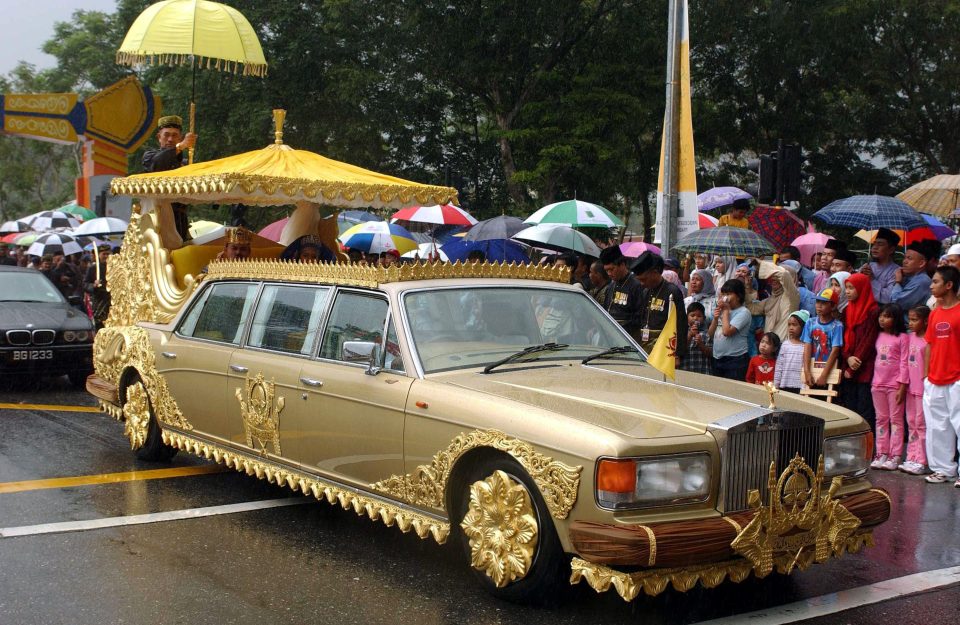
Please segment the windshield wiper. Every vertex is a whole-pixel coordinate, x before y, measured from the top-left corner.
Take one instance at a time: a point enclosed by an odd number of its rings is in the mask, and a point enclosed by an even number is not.
[[[638,353],[638,349],[630,345],[621,346],[610,348],[587,357],[582,360],[580,364],[586,364],[592,360],[611,355],[627,353]]]
[[[529,356],[533,356],[547,352],[560,351],[570,346],[566,344],[552,342],[543,344],[533,345],[489,365],[484,368],[483,373],[487,374],[497,367],[513,362],[524,360]],[[537,358],[530,358],[531,361]]]

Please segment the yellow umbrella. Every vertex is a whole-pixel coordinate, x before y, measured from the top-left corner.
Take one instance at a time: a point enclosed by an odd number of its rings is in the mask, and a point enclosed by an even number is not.
[[[131,26],[116,54],[117,63],[133,67],[152,64],[177,65],[190,64],[194,71],[190,108],[189,129],[193,133],[195,124],[195,71],[197,66],[262,77],[266,74],[267,64],[256,32],[242,13],[231,7],[207,0],[164,0],[150,6],[141,13]],[[193,148],[189,152],[189,162],[193,163]]]
[[[896,197],[913,206],[917,211],[933,215],[944,216],[952,216],[960,207],[960,175],[953,175],[941,174],[920,182],[900,193]]]
[[[111,193],[192,204],[205,203],[258,205],[263,206],[294,204],[303,201],[343,208],[371,207],[376,208],[399,208],[413,204],[444,204],[457,202],[457,191],[453,188],[422,184],[379,173],[324,157],[312,152],[294,149],[282,143],[282,127],[285,111],[274,111],[276,128],[274,144],[261,149],[211,161],[197,163],[169,171],[140,174],[111,180]]]

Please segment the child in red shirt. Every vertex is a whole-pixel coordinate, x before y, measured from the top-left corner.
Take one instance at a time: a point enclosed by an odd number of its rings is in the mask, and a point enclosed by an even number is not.
[[[928,346],[926,354],[928,376],[924,385],[923,406],[926,423],[926,448],[928,464],[933,473],[925,478],[928,483],[943,483],[955,480],[954,486],[960,488],[956,455],[960,438],[960,388],[960,325],[960,299],[957,294],[960,289],[960,271],[951,266],[937,268],[931,283],[931,293],[937,300],[937,307],[930,313],[925,336]]]
[[[764,334],[758,346],[759,354],[750,360],[746,376],[746,381],[750,383],[759,384],[763,384],[766,382],[772,382],[774,378],[776,362],[780,347],[781,342],[779,336],[773,332],[769,332]]]

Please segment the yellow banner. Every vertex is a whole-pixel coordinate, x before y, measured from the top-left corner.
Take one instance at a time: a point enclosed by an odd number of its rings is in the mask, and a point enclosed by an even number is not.
[[[676,308],[671,297],[669,304],[669,309],[667,321],[648,357],[648,363],[673,381],[675,378],[676,354],[678,337],[677,328]]]

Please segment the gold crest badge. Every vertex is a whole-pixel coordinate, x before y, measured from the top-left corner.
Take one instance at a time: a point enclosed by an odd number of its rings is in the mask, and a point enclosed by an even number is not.
[[[251,380],[248,375],[245,382],[246,398],[240,388],[236,389],[235,394],[240,404],[247,446],[259,451],[266,456],[268,452],[267,447],[268,443],[272,445],[274,455],[281,455],[281,451],[279,435],[279,416],[283,409],[285,401],[283,397],[275,398],[275,384],[273,380],[266,382],[262,373],[258,373],[256,377]]]

